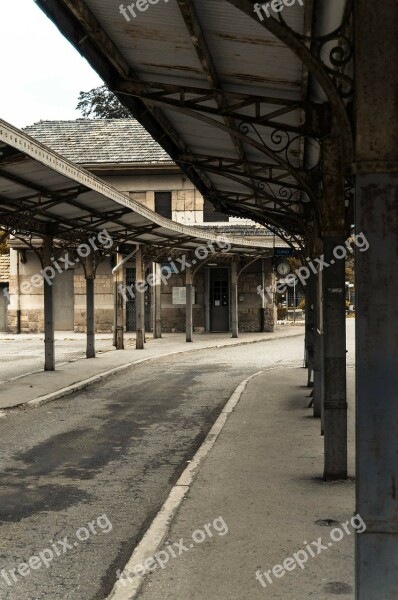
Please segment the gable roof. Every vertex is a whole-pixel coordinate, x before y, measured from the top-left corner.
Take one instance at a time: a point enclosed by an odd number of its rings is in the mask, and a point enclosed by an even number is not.
[[[24,131],[29,135],[69,160],[81,165],[159,165],[174,165],[173,161],[163,149],[135,119],[80,119],[71,121],[41,121],[25,128]]]

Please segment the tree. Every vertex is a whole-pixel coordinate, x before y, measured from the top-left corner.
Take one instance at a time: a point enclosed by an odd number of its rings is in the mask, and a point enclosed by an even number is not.
[[[0,254],[8,254],[9,250],[7,244],[7,236],[4,240],[3,238],[4,234],[4,229],[3,231],[0,227]]]
[[[104,85],[86,92],[80,92],[79,99],[76,109],[80,111],[85,119],[91,117],[103,119],[131,118],[131,115],[127,109],[123,106],[115,95],[109,89],[106,85]]]

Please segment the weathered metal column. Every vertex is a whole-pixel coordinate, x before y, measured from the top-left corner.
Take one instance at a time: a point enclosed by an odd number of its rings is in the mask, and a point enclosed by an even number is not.
[[[86,353],[86,358],[95,358],[95,294],[94,290],[95,284],[95,273],[93,251],[87,257],[85,268],[86,286],[86,330],[87,334]]]
[[[313,404],[315,418],[321,418],[324,388],[323,381],[323,310],[322,287],[322,272],[318,272],[315,278],[315,321],[314,344],[314,406]]]
[[[136,349],[144,350],[145,340],[145,283],[143,257],[143,248],[140,244],[135,256],[136,260]]]
[[[327,266],[322,270],[323,288],[323,355],[324,399],[322,420],[324,425],[324,447],[325,451],[324,480],[347,479],[347,407],[346,384],[346,327],[345,304],[345,258],[347,251],[345,247],[346,229],[345,218],[344,172],[340,144],[340,137],[336,132],[332,132],[331,136],[325,140],[323,145],[324,157],[323,163],[324,173],[324,214],[323,235],[324,255]]]
[[[54,332],[53,299],[53,281],[48,278],[44,277],[44,332],[45,354],[45,371],[55,371],[55,366]],[[53,249],[53,238],[50,234],[43,237],[43,271],[47,268],[52,268],[52,264],[51,260]]]
[[[368,0],[356,0],[356,132],[356,235],[364,234],[357,239],[356,276],[356,307],[357,461],[357,510],[366,524],[366,531],[357,535],[356,578],[356,600],[395,600],[398,596],[398,336],[398,130],[397,105],[398,75],[396,67],[398,63],[398,3],[394,0],[375,2]]]
[[[154,283],[153,290],[154,309],[153,318],[153,339],[158,339],[162,337],[161,318],[161,265],[155,262],[153,265],[153,279]]]
[[[116,299],[115,297],[116,319],[115,323],[116,325],[116,350],[124,350],[124,296],[119,288],[124,285],[124,270],[122,266],[115,274],[116,282],[115,289]],[[117,264],[120,264],[123,260],[123,255],[117,252],[116,259]]]
[[[193,342],[193,309],[192,298],[193,282],[193,278],[192,267],[187,267],[186,270],[186,342]]]
[[[238,318],[238,268],[237,259],[234,259],[231,265],[231,304],[232,326],[232,338],[238,338],[239,319]]]
[[[314,273],[311,273],[305,289],[305,339],[306,361],[306,367],[308,371],[308,379],[307,384],[309,388],[311,385],[311,379],[313,371],[314,361],[314,346],[315,340],[316,314],[316,282]]]

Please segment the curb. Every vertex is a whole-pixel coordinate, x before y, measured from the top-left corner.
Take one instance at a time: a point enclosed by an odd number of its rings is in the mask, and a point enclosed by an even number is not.
[[[262,370],[255,373],[239,384],[226,404],[201,445],[188,465],[180,476],[165,502],[139,543],[134,550],[132,555],[122,571],[127,575],[134,570],[133,568],[151,558],[159,551],[169,531],[177,512],[191,487],[204,461],[211,450],[227,421],[240,399],[250,380],[266,371]],[[106,600],[134,600],[146,579],[145,575],[136,575],[123,580],[118,580]]]
[[[41,406],[87,388],[91,385],[119,373],[132,367],[143,363],[157,360],[180,354],[185,354],[213,349],[233,347],[259,343],[267,342],[301,336],[302,332],[298,333],[293,333],[275,338],[263,339],[248,341],[243,341],[227,344],[217,344],[203,348],[193,348],[186,350],[182,350],[149,357],[126,363],[113,368],[76,383],[70,385],[45,395],[12,407],[1,409],[0,413],[0,417],[7,414],[11,411],[18,409],[29,408],[37,408]]]

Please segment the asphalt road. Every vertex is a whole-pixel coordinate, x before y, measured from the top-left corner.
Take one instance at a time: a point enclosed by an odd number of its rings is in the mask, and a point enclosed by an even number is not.
[[[180,474],[204,438],[223,406],[239,383],[249,375],[265,367],[302,364],[303,338],[296,337],[213,351],[209,350],[163,359],[134,368],[131,372],[112,378],[85,391],[33,410],[16,412],[0,422],[1,447],[0,515],[1,531],[0,562],[0,599],[5,600],[103,600],[113,587],[116,568],[122,568]],[[12,569],[30,561],[30,572],[24,567],[12,574]]]

